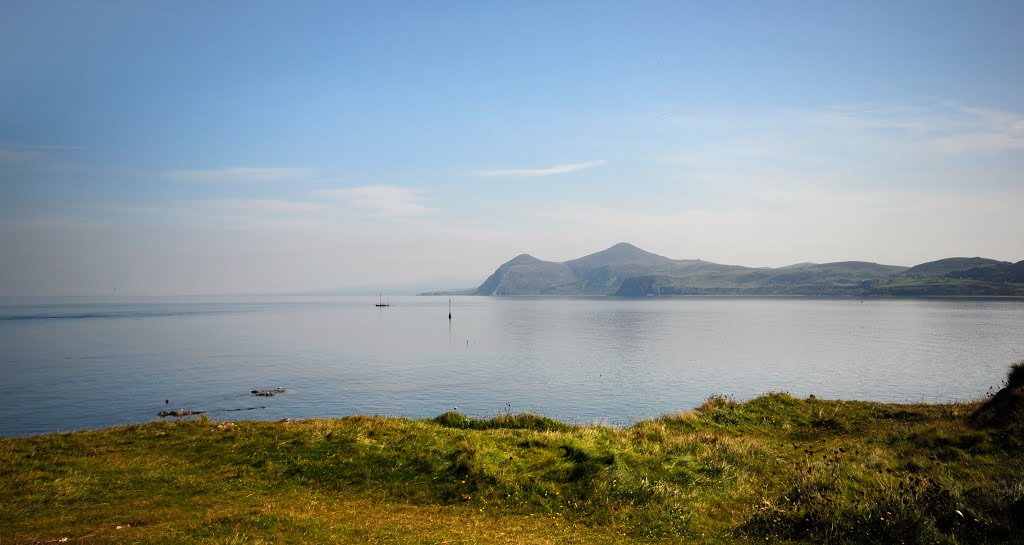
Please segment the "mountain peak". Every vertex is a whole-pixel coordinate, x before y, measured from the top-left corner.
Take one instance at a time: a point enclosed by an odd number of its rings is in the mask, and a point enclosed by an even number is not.
[[[590,267],[599,267],[609,265],[635,264],[650,265],[656,265],[670,262],[670,259],[641,249],[629,243],[620,242],[604,250],[567,262],[571,265]]]
[[[542,261],[530,255],[525,253],[523,253],[506,262],[503,266],[510,266],[515,265],[537,263]]]

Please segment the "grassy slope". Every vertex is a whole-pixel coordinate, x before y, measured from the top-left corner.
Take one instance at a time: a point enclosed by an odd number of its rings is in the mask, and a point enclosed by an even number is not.
[[[881,280],[875,283],[866,294],[870,295],[919,296],[935,295],[940,296],[1024,296],[1024,283],[1000,282],[991,282],[974,279],[948,278],[892,278]]]
[[[392,543],[480,543],[807,542],[946,543],[1006,542],[1021,538],[1024,518],[1024,432],[1020,426],[996,431],[971,430],[963,421],[974,405],[904,405],[796,399],[784,394],[772,394],[741,404],[714,398],[694,412],[639,423],[631,428],[573,427],[530,415],[502,415],[490,420],[472,420],[451,412],[432,421],[360,417],[291,423],[180,421],[38,437],[0,439],[0,543],[57,542],[66,536],[73,543],[298,543],[321,542]]]

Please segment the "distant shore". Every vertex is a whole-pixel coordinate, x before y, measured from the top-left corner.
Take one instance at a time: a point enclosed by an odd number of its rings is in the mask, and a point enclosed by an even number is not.
[[[640,296],[574,294],[524,294],[490,295],[472,293],[464,294],[444,292],[423,292],[415,295],[419,297],[453,297],[458,296],[469,297],[518,298],[538,298],[609,299],[632,300],[663,299],[728,298],[771,299],[825,299],[848,300],[888,300],[911,299],[958,300],[962,299],[979,300],[1024,300],[1024,295],[866,295],[814,294],[688,294]]]

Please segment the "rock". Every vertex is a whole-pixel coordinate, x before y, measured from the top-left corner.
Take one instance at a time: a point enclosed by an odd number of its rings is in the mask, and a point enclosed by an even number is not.
[[[276,394],[286,392],[285,388],[281,387],[276,387],[278,388],[263,390],[252,390],[251,392],[253,395],[265,397],[272,397]]]
[[[204,414],[206,411],[193,411],[181,409],[170,411],[161,411],[156,414],[160,417],[180,417],[193,415]]]

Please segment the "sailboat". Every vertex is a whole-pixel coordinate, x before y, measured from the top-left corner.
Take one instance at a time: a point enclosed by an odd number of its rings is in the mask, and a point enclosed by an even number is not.
[[[380,292],[379,295],[379,302],[374,306],[379,307],[389,307],[390,305],[389,301],[385,303],[382,298],[382,296]]]

